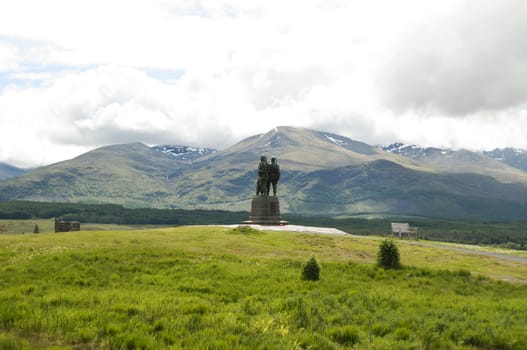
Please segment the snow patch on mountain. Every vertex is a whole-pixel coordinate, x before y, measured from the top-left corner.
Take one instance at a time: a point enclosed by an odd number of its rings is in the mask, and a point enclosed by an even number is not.
[[[264,147],[277,147],[279,145],[280,135],[275,135],[271,137],[268,142],[265,143]]]
[[[154,146],[153,149],[155,150],[174,157],[180,160],[188,161],[192,161],[196,159],[207,155],[212,154],[218,151],[214,149],[186,146],[178,145],[161,145],[159,146]]]
[[[329,140],[335,144],[339,146],[342,146],[347,145],[347,142],[336,138],[327,134],[323,135]]]
[[[378,146],[378,148],[393,154],[395,154],[414,159],[432,155],[440,155],[447,158],[452,156],[455,152],[455,151],[430,147],[421,147],[414,145],[409,145],[397,142],[389,145],[382,145]]]

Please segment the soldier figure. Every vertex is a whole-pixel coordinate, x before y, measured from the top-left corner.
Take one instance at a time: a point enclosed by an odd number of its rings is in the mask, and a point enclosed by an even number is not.
[[[267,194],[269,194],[270,190],[270,184],[272,184],[273,190],[273,195],[276,196],[277,188],[277,184],[280,178],[280,171],[279,166],[275,157],[271,157],[271,163],[268,167],[269,171],[267,187]]]
[[[269,175],[269,164],[268,164],[266,156],[261,155],[260,161],[261,160],[258,166],[258,178],[256,186],[256,195],[268,195],[269,191],[268,189]]]

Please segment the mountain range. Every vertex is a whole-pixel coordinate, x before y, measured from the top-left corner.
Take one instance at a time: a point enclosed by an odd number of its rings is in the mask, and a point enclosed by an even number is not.
[[[498,148],[491,151],[475,152],[468,152],[464,150],[460,151],[455,151],[448,149],[444,149],[428,147],[426,148],[413,145],[408,145],[401,143],[396,143],[378,147],[381,149],[391,153],[418,160],[423,160],[427,158],[438,157],[452,158],[461,153],[470,154],[474,156],[484,156],[503,163],[513,167],[527,172],[527,151],[522,149],[508,148]]]
[[[122,204],[129,207],[191,208],[234,210],[249,210],[251,199],[255,192],[256,170],[260,155],[276,156],[281,168],[281,177],[278,188],[282,211],[308,215],[384,216],[395,215],[486,220],[512,220],[527,219],[527,172],[523,167],[523,152],[505,150],[483,153],[463,150],[455,151],[396,144],[388,146],[373,146],[333,133],[293,127],[277,127],[264,134],[253,136],[223,150],[168,145],[149,147],[140,143],[108,146],[91,151],[73,159],[35,169],[14,178],[0,181],[0,200],[26,200]]]

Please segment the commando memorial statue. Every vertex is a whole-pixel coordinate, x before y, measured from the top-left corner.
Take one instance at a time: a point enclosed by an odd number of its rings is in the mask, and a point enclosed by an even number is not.
[[[271,163],[269,164],[266,156],[261,156],[260,161],[258,165],[258,177],[256,187],[256,195],[270,195],[270,187],[272,184],[273,191],[273,195],[276,196],[277,190],[277,184],[279,180],[280,176],[280,171],[279,166],[275,157],[271,157]]]
[[[268,163],[266,155],[261,155],[257,170],[256,195],[252,198],[250,220],[242,222],[246,224],[273,225],[286,225],[288,221],[283,221],[280,214],[279,200],[277,196],[277,185],[280,178],[280,169],[276,157],[271,157],[271,163]],[[273,196],[270,196],[271,185],[273,192]]]

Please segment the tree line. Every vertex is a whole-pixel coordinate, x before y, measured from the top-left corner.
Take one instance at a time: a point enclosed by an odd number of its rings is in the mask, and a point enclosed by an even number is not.
[[[194,210],[172,209],[134,208],[126,208],[120,205],[112,204],[93,204],[71,203],[16,201],[0,202],[0,219],[14,219],[57,218],[74,221],[108,224],[124,224],[128,225],[143,224],[168,225],[224,224],[235,224],[247,219],[249,213],[243,212],[233,212],[217,210]]]

